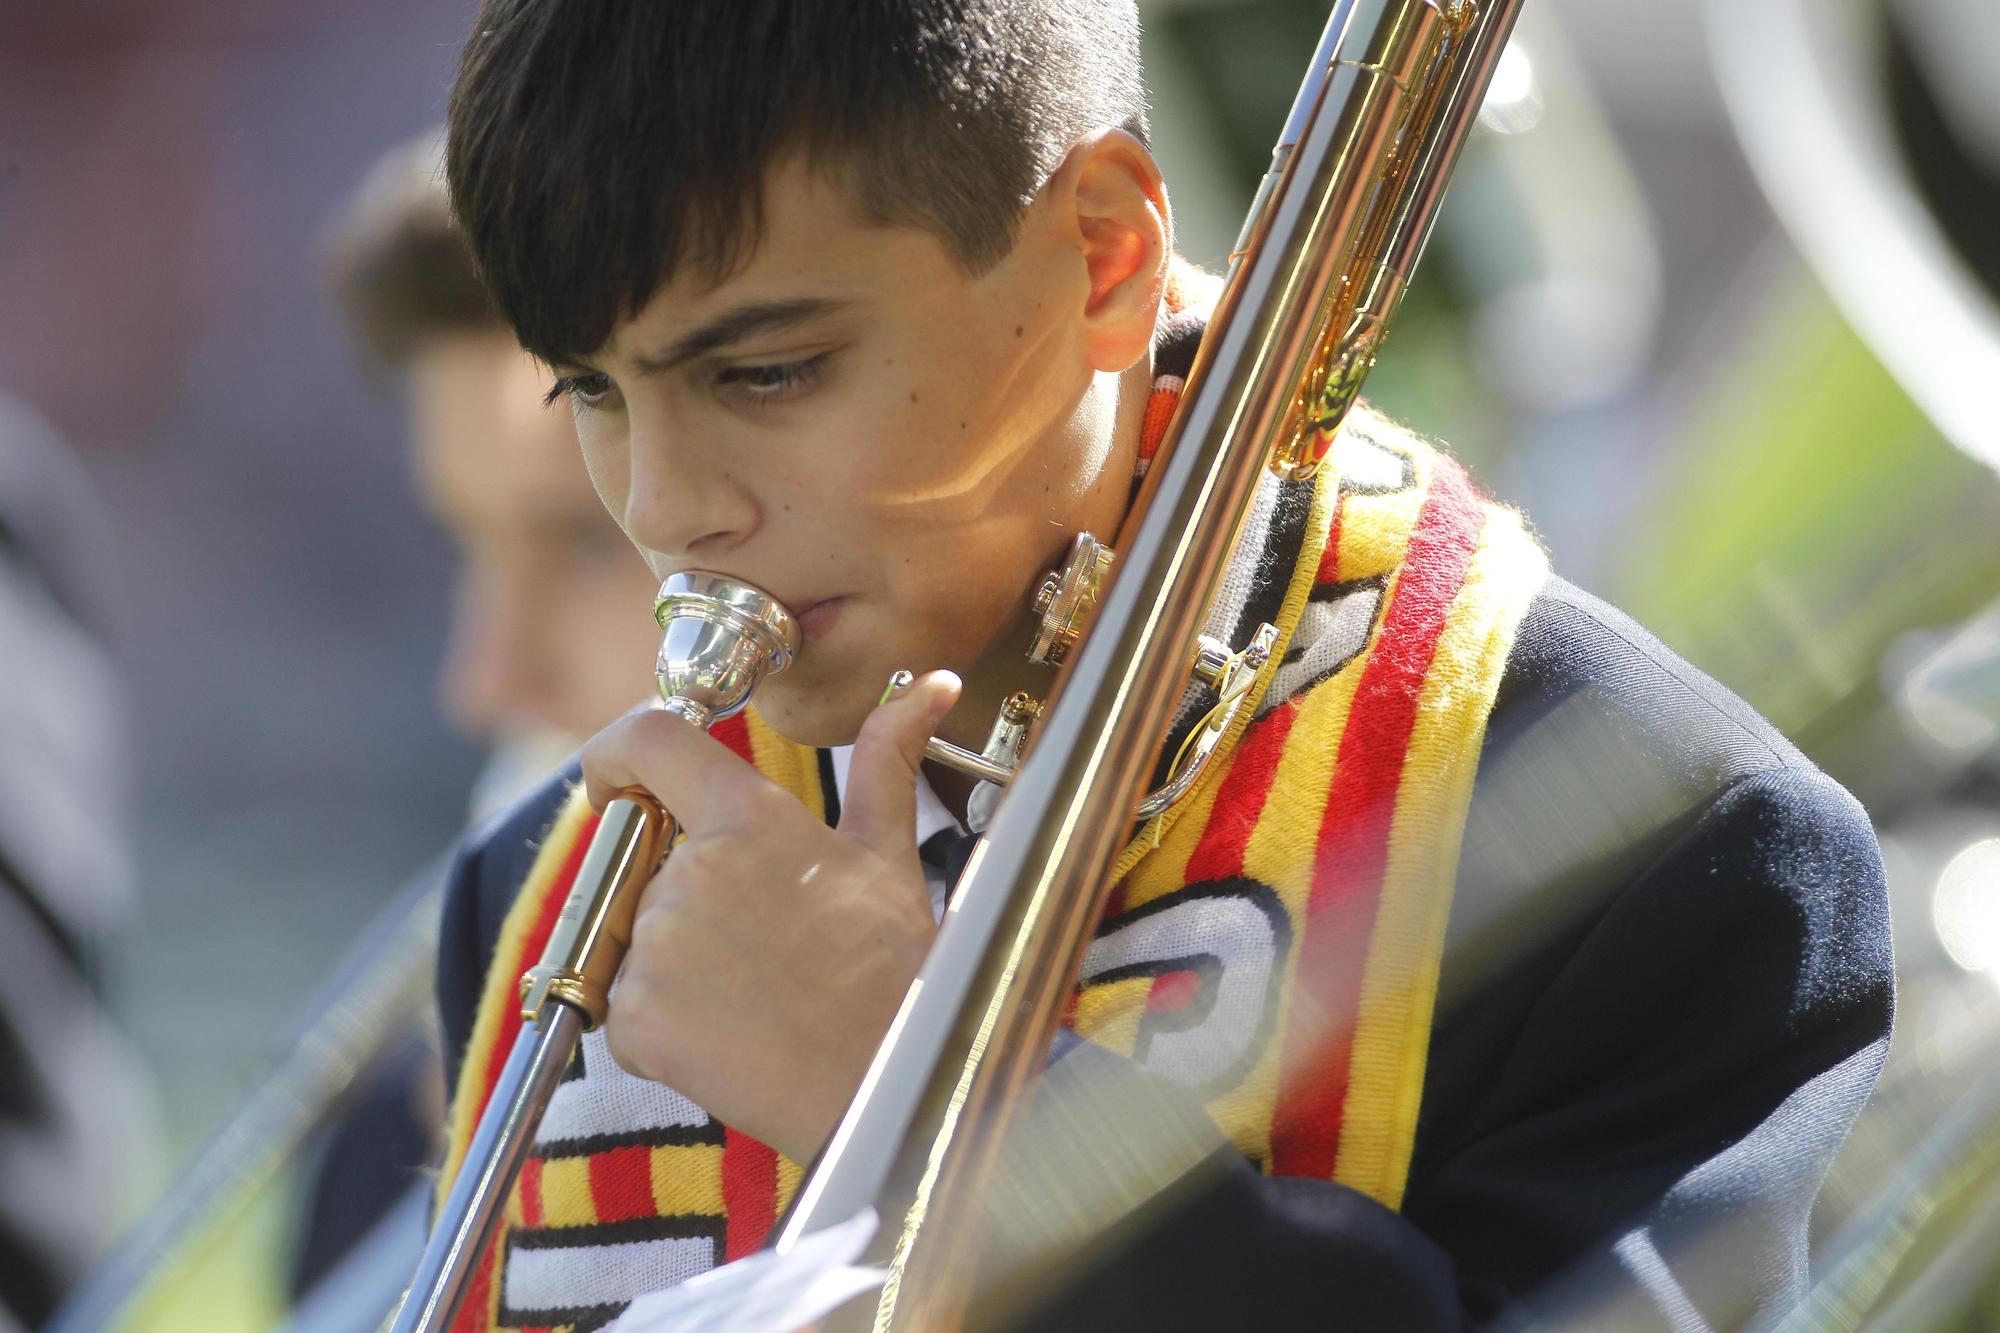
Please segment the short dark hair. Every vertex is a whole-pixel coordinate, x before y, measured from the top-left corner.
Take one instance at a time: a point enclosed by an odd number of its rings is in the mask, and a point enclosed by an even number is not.
[[[380,156],[328,232],[328,273],[336,297],[372,369],[390,373],[401,371],[425,344],[443,335],[504,329],[462,235],[453,222],[444,178],[441,134],[437,130]]]
[[[484,0],[449,105],[447,151],[453,205],[501,312],[528,350],[553,363],[592,353],[685,264],[719,278],[750,252],[761,236],[763,178],[779,155],[798,150],[845,183],[866,217],[928,228],[969,272],[981,272],[1010,251],[1023,209],[1075,142],[1096,129],[1114,127],[1147,136],[1135,5],[1122,0]]]

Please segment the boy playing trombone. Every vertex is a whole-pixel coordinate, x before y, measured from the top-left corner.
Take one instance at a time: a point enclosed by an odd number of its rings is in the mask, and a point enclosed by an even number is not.
[[[1166,187],[1148,150],[1134,10],[1113,0],[963,0],[832,7],[770,0],[614,7],[488,0],[467,49],[450,116],[455,209],[507,321],[555,373],[600,497],[659,576],[701,568],[763,586],[793,610],[804,645],[743,716],[706,733],[638,712],[600,734],[569,773],[466,849],[447,908],[439,986],[456,1078],[454,1168],[504,1050],[516,976],[589,819],[588,806],[631,784],[655,792],[688,834],[647,889],[610,1016],[555,1095],[467,1312],[470,1325],[598,1327],[635,1298],[755,1249],[845,1107],[931,942],[962,838],[991,813],[969,781],[922,759],[933,733],[977,750],[1002,698],[1048,681],[1025,657],[1029,594],[1078,531],[1117,532],[1205,331],[1207,284],[1174,258]],[[1164,1125],[1207,1150],[1166,1195],[1073,1263],[986,1287],[983,1317],[1040,1324],[1441,1326],[1562,1310],[1577,1272],[1659,1317],[1735,1322],[1798,1294],[1807,1208],[1885,1049],[1891,988],[1879,862],[1859,808],[1763,722],[1614,611],[1554,578],[1515,516],[1480,498],[1448,456],[1358,408],[1318,474],[1261,491],[1214,617],[1224,630],[1275,623],[1280,645],[1234,747],[1123,868],[1092,946],[1055,1072],[1106,1111],[1037,1146],[1040,1189]],[[878,707],[881,682],[902,667],[923,673]]]

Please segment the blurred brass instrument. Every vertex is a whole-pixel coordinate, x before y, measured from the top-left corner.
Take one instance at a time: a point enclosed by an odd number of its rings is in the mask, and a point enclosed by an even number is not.
[[[885,1221],[873,1245],[891,1273],[876,1306],[854,1301],[838,1316],[882,1329],[946,1329],[961,1323],[977,1244],[979,1188],[1042,1063],[1102,905],[1110,868],[1136,821],[1184,796],[1223,740],[1274,646],[1268,625],[1237,649],[1203,638],[1204,618],[1265,470],[1302,480],[1316,470],[1376,357],[1517,12],[1519,0],[1343,0],[1333,10],[1244,227],[1178,415],[1115,558],[1087,534],[1037,595],[1037,658],[1065,668],[1048,708],[1011,699],[982,755],[934,741],[931,757],[1008,787],[1007,800],[964,871],[934,947],[851,1105],[773,1242],[779,1253],[872,1207]],[[604,991],[621,960],[636,897],[671,841],[672,819],[641,793],[608,809],[544,962],[524,978],[525,1024],[394,1327],[409,1332],[447,1326],[580,1031],[603,1019]],[[768,596],[718,575],[683,575],[662,594],[661,686],[669,709],[700,726],[743,706],[760,677],[790,660],[790,616]],[[1219,696],[1190,756],[1155,793],[1146,790],[1172,714],[1192,680]]]

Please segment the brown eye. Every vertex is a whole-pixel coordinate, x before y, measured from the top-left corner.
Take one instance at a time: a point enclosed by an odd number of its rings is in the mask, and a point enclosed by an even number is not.
[[[610,394],[613,386],[608,376],[596,372],[558,378],[545,398],[545,403],[552,404],[559,399],[568,398],[574,407],[593,408],[600,406]]]
[[[802,361],[726,367],[718,372],[717,384],[747,402],[762,403],[780,401],[810,387],[819,379],[825,355]]]

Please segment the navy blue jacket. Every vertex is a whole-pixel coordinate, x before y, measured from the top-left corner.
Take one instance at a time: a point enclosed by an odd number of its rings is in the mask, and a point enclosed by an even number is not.
[[[1590,1326],[1731,1326],[1794,1300],[1804,1281],[1807,1214],[1825,1171],[1867,1095],[1886,1050],[1892,1011],[1892,968],[1882,868],[1869,822],[1857,803],[1744,704],[1599,600],[1553,578],[1525,617],[1491,717],[1465,833],[1412,1167],[1400,1212],[1333,1183],[1267,1177],[1235,1154],[1177,1088],[1082,1042],[1053,1064],[1045,1093],[1097,1155],[1134,1100],[1215,1140],[1203,1164],[1055,1271],[992,1280],[981,1303],[988,1322],[1040,1328],[1447,1328],[1544,1319]],[[454,1078],[501,921],[562,792],[556,782],[464,850],[445,907],[438,976],[446,1047]],[[1034,1187],[1056,1189],[1071,1174],[1056,1147]]]

